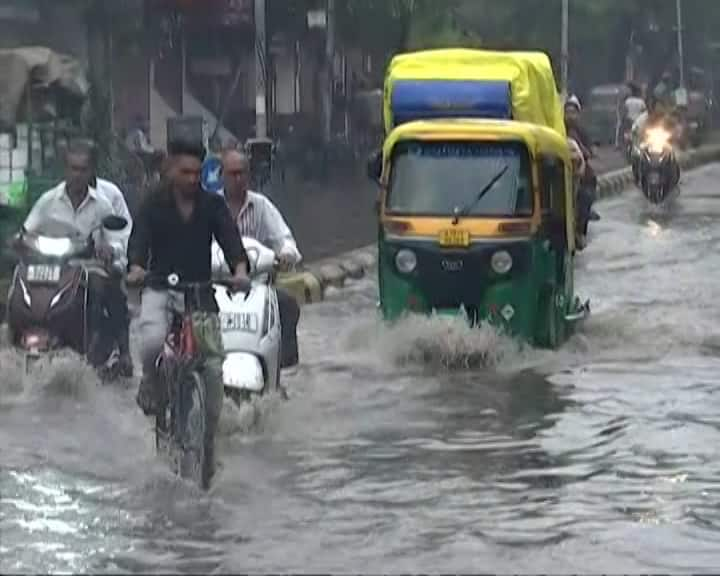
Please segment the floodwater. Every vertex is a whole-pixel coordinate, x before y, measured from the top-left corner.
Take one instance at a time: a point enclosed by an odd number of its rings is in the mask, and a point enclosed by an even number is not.
[[[289,401],[272,396],[240,411],[226,404],[220,440],[222,468],[210,493],[203,494],[172,477],[154,455],[150,423],[136,410],[130,386],[98,387],[93,377],[72,358],[40,371],[39,377],[23,383],[15,356],[5,352],[0,358],[0,572],[321,572],[494,572],[715,572],[720,562],[720,228],[719,166],[684,175],[682,193],[672,207],[650,209],[636,191],[597,206],[604,219],[594,226],[590,247],[578,258],[578,291],[591,299],[594,314],[584,329],[559,353],[525,350],[488,330],[471,331],[458,322],[415,320],[389,330],[376,319],[374,284],[367,279],[322,304],[303,310],[302,367],[287,379]]]

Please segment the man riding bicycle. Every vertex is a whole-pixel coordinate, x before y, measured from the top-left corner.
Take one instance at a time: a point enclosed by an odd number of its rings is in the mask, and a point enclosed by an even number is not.
[[[234,275],[231,281],[240,288],[247,284],[247,259],[240,235],[222,197],[204,193],[200,186],[201,167],[205,152],[201,143],[178,142],[169,145],[169,163],[166,177],[155,191],[147,197],[140,210],[130,239],[128,284],[141,285],[148,273],[152,276],[166,278],[171,274],[177,274],[183,283],[202,283],[211,281],[211,248],[213,237],[217,240]],[[181,294],[145,287],[143,291],[139,324],[142,353],[143,375],[136,400],[146,415],[155,415],[162,409],[156,362],[170,328],[171,309],[182,309]],[[217,304],[209,287],[200,296],[203,328],[202,333],[210,340],[204,348],[208,411],[208,436],[214,437],[223,402],[223,381],[222,372],[223,356]],[[215,462],[211,455],[208,461]]]

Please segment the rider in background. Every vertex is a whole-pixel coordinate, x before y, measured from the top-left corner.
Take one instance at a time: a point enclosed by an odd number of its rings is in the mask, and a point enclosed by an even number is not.
[[[149,271],[153,276],[164,278],[176,273],[184,283],[208,283],[212,280],[211,262],[211,245],[214,237],[222,249],[235,283],[240,287],[247,283],[247,258],[238,230],[222,197],[205,193],[200,186],[201,167],[205,152],[202,144],[177,143],[169,147],[170,160],[166,176],[153,193],[147,196],[138,214],[130,240],[128,285],[141,284]],[[147,416],[157,414],[161,404],[156,363],[168,333],[172,309],[182,310],[182,294],[147,287],[143,290],[139,325],[142,354],[143,377],[138,391],[137,402]],[[200,309],[193,316],[193,322],[200,324],[196,332],[204,334],[206,342],[200,344],[205,356],[206,387],[208,404],[208,435],[214,435],[223,405],[223,382],[222,367],[224,359],[217,304],[209,287],[201,295]],[[209,460],[214,464],[214,453],[210,453]]]
[[[594,156],[592,141],[588,134],[582,125],[582,106],[578,97],[572,94],[567,100],[564,108],[566,129],[569,137],[576,141],[580,146],[583,151],[586,162]]]
[[[634,83],[629,84],[631,92],[623,104],[623,113],[618,142],[621,143],[621,138],[626,128],[631,128],[635,122],[641,115],[647,111],[647,107],[645,102],[642,97],[642,90]]]
[[[266,196],[249,190],[250,165],[246,154],[234,149],[228,149],[223,154],[224,196],[241,235],[252,238],[273,250],[284,269],[293,267],[301,262],[302,258],[292,233],[280,212]],[[300,316],[300,309],[294,297],[281,288],[276,286],[282,330],[282,367],[287,368],[297,365],[299,361],[299,354],[297,338],[297,327]]]
[[[597,221],[599,217],[592,207],[597,197],[597,176],[591,164],[591,160],[594,156],[592,141],[581,125],[581,118],[582,106],[577,96],[571,95],[565,103],[565,121],[568,138],[576,143],[582,152],[584,159],[584,167],[582,171],[582,176],[578,184],[578,204],[580,212],[583,216],[583,226],[586,235],[588,221]]]

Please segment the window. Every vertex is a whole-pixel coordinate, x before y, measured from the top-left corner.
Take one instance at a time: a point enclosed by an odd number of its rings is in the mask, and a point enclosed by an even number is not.
[[[397,145],[393,155],[392,169],[386,207],[388,213],[419,216],[449,216],[461,211],[475,217],[530,217],[533,212],[533,190],[529,154],[522,143],[507,143],[466,141],[438,142],[407,141]],[[484,195],[478,199],[482,190],[504,171],[504,173]]]

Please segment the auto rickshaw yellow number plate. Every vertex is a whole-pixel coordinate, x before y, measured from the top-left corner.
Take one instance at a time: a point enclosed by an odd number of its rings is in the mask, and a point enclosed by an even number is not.
[[[447,229],[441,231],[439,235],[439,242],[441,246],[448,247],[468,247],[470,244],[470,234],[468,230],[454,229]]]

